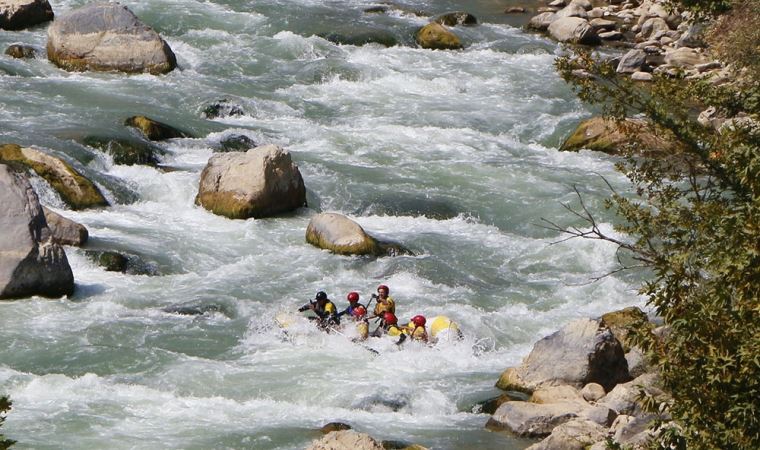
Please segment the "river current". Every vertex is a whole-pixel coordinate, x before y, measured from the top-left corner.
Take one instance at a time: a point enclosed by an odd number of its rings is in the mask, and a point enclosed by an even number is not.
[[[233,448],[304,449],[326,422],[341,421],[378,438],[415,442],[433,449],[521,449],[533,442],[483,429],[488,416],[479,412],[477,403],[500,394],[493,386],[502,370],[521,361],[534,342],[570,321],[638,303],[636,280],[617,275],[591,280],[615,268],[615,248],[602,242],[572,240],[554,245],[562,236],[541,226],[543,217],[562,224],[581,225],[561,204],[576,202],[575,184],[609,231],[613,217],[601,207],[608,192],[603,178],[626,189],[610,158],[593,152],[563,153],[556,149],[580,119],[591,115],[553,70],[553,59],[562,51],[557,44],[519,28],[522,19],[502,13],[512,2],[503,0],[396,2],[383,13],[364,13],[372,2],[292,0],[146,0],[122,2],[165,38],[178,57],[179,69],[162,76],[64,72],[41,57],[25,61],[0,55],[0,142],[34,146],[65,158],[99,184],[113,207],[71,212],[42,180],[34,181],[43,202],[90,229],[88,248],[117,250],[139,256],[156,272],[154,276],[106,272],[78,248],[66,248],[77,282],[72,298],[0,301],[0,393],[9,394],[15,405],[2,430],[21,449]],[[227,220],[194,205],[201,171],[221,139],[242,134],[259,143],[276,143],[289,151],[304,177],[310,207],[280,217],[261,220]],[[348,291],[359,291],[365,303],[378,284],[389,284],[399,317],[447,315],[459,324],[466,339],[428,347],[415,343],[381,347],[379,356],[341,336],[298,324],[286,334],[272,320],[280,311],[292,312],[322,289],[342,308]],[[123,119],[140,113],[199,135],[166,142],[161,168],[115,165],[110,157],[80,143],[85,135],[130,136]],[[324,210],[347,214],[372,234],[405,244],[416,256],[378,258],[337,256],[308,245],[303,236],[310,217]],[[456,29],[467,45],[463,51],[429,51],[413,46],[413,32],[436,14],[465,9],[480,19],[478,26]],[[397,46],[335,44],[322,36],[375,29],[396,37]],[[0,31],[0,48],[18,42],[45,49],[45,26],[19,32]],[[222,98],[240,106],[245,114],[209,120],[201,111]],[[57,15],[86,2],[50,0]],[[175,306],[207,311],[200,315],[182,315],[164,311]]]

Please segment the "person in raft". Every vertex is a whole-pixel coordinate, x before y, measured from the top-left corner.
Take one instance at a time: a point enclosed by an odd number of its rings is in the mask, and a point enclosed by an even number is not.
[[[315,297],[315,301],[309,303],[299,308],[298,311],[301,312],[311,310],[318,316],[312,319],[317,320],[319,325],[322,327],[327,327],[331,325],[338,325],[340,321],[335,304],[329,300],[327,294],[322,291],[318,291]]]
[[[354,312],[358,307],[362,307],[366,313],[366,307],[359,302],[360,295],[356,292],[351,292],[347,295],[347,299],[350,304],[344,310],[338,313],[338,317],[348,314],[350,318],[355,316]]]
[[[403,329],[398,327],[396,315],[390,312],[384,312],[380,324],[373,332],[371,335],[374,337],[381,337],[386,335],[393,337],[399,336],[399,340],[395,344],[400,345],[406,340],[407,336]]]
[[[428,342],[428,335],[427,331],[425,327],[426,321],[425,317],[421,315],[415,315],[411,320],[407,326],[403,328],[404,333],[408,334],[412,339],[417,341]]]
[[[388,286],[384,285],[379,285],[377,289],[377,295],[373,294],[371,298],[376,299],[376,304],[374,309],[372,318],[377,317],[383,319],[383,313],[388,312],[395,314],[395,303],[393,299],[389,296],[389,290]]]

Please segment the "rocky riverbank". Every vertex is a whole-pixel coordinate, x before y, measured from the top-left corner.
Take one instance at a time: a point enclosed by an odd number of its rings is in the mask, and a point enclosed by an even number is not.
[[[530,353],[519,366],[506,369],[496,383],[497,387],[508,392],[494,401],[497,407],[487,425],[491,429],[499,431],[504,430],[525,437],[544,438],[538,443],[531,446],[529,450],[572,449],[605,450],[609,442],[635,449],[644,449],[653,437],[649,427],[655,419],[667,422],[667,418],[646,409],[641,394],[663,401],[668,397],[659,386],[656,368],[648,366],[640,349],[633,344],[630,336],[634,333],[654,333],[664,339],[666,328],[654,326],[640,309],[634,307],[606,314],[596,319],[581,319],[571,322],[559,331],[537,342]],[[528,401],[516,401],[514,391],[529,395]]]

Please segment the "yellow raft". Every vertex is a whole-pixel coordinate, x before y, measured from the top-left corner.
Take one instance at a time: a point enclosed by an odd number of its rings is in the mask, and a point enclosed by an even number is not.
[[[438,339],[439,333],[442,337],[447,334],[450,339],[462,339],[462,334],[457,324],[449,319],[447,316],[440,315],[435,317],[430,320],[430,324],[429,333],[431,338]]]

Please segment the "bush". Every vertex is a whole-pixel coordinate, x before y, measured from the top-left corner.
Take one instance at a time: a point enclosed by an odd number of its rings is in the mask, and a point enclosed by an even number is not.
[[[5,416],[10,409],[12,404],[7,397],[0,396],[0,428],[5,420]],[[0,433],[0,450],[5,450],[11,447],[15,442],[15,441],[7,439]]]

